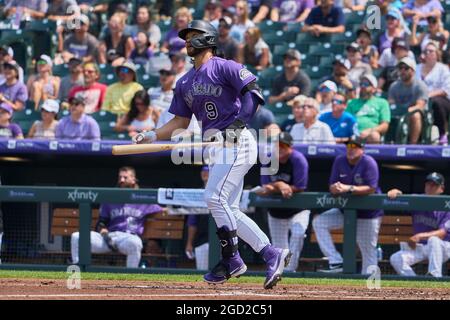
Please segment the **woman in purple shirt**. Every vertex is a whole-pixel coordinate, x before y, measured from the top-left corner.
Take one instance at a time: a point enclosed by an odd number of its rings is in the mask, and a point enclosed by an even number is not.
[[[413,231],[414,235],[406,242],[400,243],[401,250],[392,255],[390,259],[391,264],[400,276],[417,276],[411,266],[425,260],[429,260],[428,275],[435,277],[442,277],[442,264],[446,262],[450,257],[450,212],[440,211],[411,211],[413,223]],[[425,187],[425,194],[431,196],[441,195],[445,189],[445,179],[440,173],[434,172],[426,176]],[[398,196],[404,194],[399,189],[391,189],[387,194],[389,198],[394,199]]]

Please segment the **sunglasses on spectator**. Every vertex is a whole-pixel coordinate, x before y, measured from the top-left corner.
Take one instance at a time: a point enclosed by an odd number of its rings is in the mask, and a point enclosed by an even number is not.
[[[96,70],[94,70],[84,69],[83,72],[86,73],[91,74],[96,73]]]
[[[346,147],[349,149],[355,149],[360,148],[360,146],[354,143],[350,143],[346,144]]]
[[[121,73],[123,73],[127,74],[131,71],[127,68],[120,68],[119,71]]]
[[[306,105],[302,105],[301,108],[303,109],[307,108],[310,109],[314,109],[315,107],[311,105],[305,104]]]
[[[334,104],[341,105],[345,104],[345,100],[339,99],[333,99],[332,102]]]
[[[371,86],[372,85],[368,82],[361,82],[360,85],[362,88],[367,88]]]
[[[428,54],[436,52],[436,50],[430,49],[425,49],[424,52],[426,54]]]
[[[329,92],[333,91],[329,88],[325,86],[323,86],[319,88],[319,91],[322,92]]]
[[[401,65],[397,68],[400,70],[409,70],[410,68],[408,66],[404,65]]]

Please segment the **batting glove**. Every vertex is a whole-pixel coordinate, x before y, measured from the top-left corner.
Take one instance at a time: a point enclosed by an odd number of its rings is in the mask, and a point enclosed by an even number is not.
[[[152,143],[157,140],[157,137],[155,132],[153,131],[145,131],[147,132],[143,132],[139,133],[132,138],[133,143],[137,144],[146,143]]]

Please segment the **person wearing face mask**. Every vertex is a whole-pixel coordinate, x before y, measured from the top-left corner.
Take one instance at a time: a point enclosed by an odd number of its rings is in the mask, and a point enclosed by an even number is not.
[[[91,231],[91,253],[98,253],[119,252],[127,256],[126,265],[129,268],[138,268],[141,257],[141,253],[143,246],[140,236],[143,234],[145,222],[149,215],[164,211],[159,205],[153,204],[111,204],[103,203],[100,208],[100,215],[95,231]],[[135,169],[131,167],[123,167],[119,169],[117,185],[119,188],[138,189],[139,187]],[[76,265],[79,261],[79,232],[76,232],[71,235],[71,247],[72,263]]]
[[[381,193],[378,183],[379,179],[379,169],[376,161],[370,156],[364,153],[364,140],[359,137],[355,137],[346,142],[346,154],[338,156],[333,163],[331,175],[329,181],[329,190],[334,196],[345,195],[343,194],[352,195],[363,196],[376,193]],[[332,208],[318,215],[313,219],[312,223],[321,251],[328,259],[329,265],[329,269],[319,270],[320,272],[337,273],[343,272],[343,259],[340,253],[337,251],[330,234],[331,230],[342,229],[344,225],[344,215],[341,209],[337,208]],[[368,266],[377,266],[378,262],[376,249],[383,211],[378,209],[373,210],[357,210],[357,221],[356,240],[362,256],[362,267],[361,274],[369,274]]]

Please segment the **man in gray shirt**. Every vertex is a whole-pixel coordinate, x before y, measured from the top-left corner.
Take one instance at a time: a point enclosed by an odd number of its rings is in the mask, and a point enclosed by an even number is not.
[[[399,117],[409,112],[420,111],[409,115],[410,127],[410,132],[409,141],[412,145],[417,143],[421,134],[422,128],[422,118],[427,107],[428,97],[428,90],[426,84],[421,80],[415,77],[416,63],[411,57],[403,57],[397,65],[399,72],[400,79],[396,81],[390,86],[388,96],[389,103],[391,104],[391,112],[394,117]]]
[[[84,15],[80,15],[80,24],[75,27],[74,32],[65,39],[63,43],[63,51],[62,55],[64,60],[66,63],[73,57],[79,58],[84,62],[92,62],[96,61],[97,57],[97,52],[99,44],[97,40],[93,35],[88,32],[89,28],[89,18]]]

